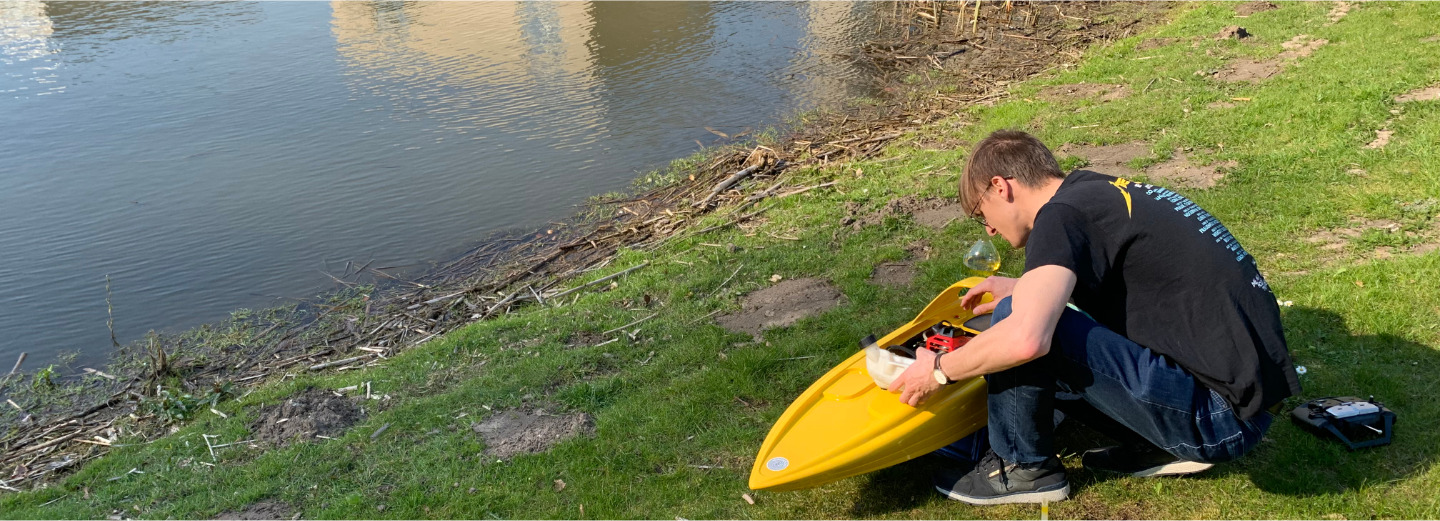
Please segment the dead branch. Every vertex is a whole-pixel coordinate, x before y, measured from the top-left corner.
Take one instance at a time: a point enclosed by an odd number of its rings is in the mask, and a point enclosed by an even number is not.
[[[323,363],[310,366],[308,369],[312,371],[316,371],[332,367],[346,365],[375,356],[373,353]]]
[[[551,296],[552,301],[558,299],[576,291],[599,284],[624,275],[649,265],[650,261],[647,260],[638,265],[626,269],[611,275],[606,276],[601,278]]]
[[[601,335],[607,335],[614,332],[624,330],[630,327],[642,323],[655,317],[659,314],[658,312],[616,328],[602,332]]]

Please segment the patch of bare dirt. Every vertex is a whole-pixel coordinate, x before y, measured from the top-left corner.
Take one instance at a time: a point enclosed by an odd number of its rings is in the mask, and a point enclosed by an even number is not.
[[[841,226],[848,226],[857,231],[867,226],[880,224],[887,218],[893,216],[909,215],[917,209],[924,207],[930,201],[911,195],[890,200],[877,211],[867,214],[862,213],[863,205],[856,202],[848,202],[845,207],[848,214],[841,221]]]
[[[913,212],[912,216],[917,223],[931,228],[940,229],[952,222],[966,219],[966,211],[960,203],[952,202],[938,207],[922,208]],[[940,201],[949,201],[947,198]]]
[[[1322,39],[1313,39],[1308,35],[1298,35],[1282,44],[1283,51],[1276,57],[1284,61],[1290,61],[1308,57],[1322,46],[1328,43],[1328,40]]]
[[[1141,142],[1133,142],[1124,144],[1096,146],[1066,143],[1056,151],[1060,154],[1082,158],[1088,161],[1087,169],[1113,176],[1122,177],[1133,176],[1139,173],[1127,164],[1132,160],[1150,155],[1149,144]]]
[[[1246,29],[1240,26],[1229,26],[1224,28],[1214,36],[1214,40],[1239,39],[1249,38],[1251,35]]]
[[[950,222],[965,218],[965,212],[957,202],[948,198],[922,198],[911,195],[890,200],[876,212],[863,214],[861,204],[852,201],[846,204],[847,215],[841,219],[841,226],[848,226],[857,231],[865,227],[882,223],[888,217],[910,215],[920,224],[934,228],[942,228]]]
[[[1204,189],[1213,187],[1225,174],[1224,170],[1233,169],[1239,165],[1234,161],[1228,161],[1212,165],[1204,166],[1193,164],[1184,151],[1177,151],[1170,160],[1151,166],[1145,170],[1145,174],[1155,183],[1166,186],[1181,186]]]
[[[1046,87],[1039,92],[1037,96],[1040,100],[1055,102],[1061,102],[1084,99],[1095,99],[1101,102],[1107,102],[1122,99],[1131,95],[1130,89],[1126,85],[1110,84],[1099,84],[1082,83],[1078,84],[1057,85]]]
[[[1385,129],[1376,130],[1376,138],[1364,147],[1366,149],[1379,149],[1385,147],[1389,143],[1394,131]]]
[[[1401,103],[1420,101],[1431,101],[1440,100],[1440,85],[1434,85],[1424,88],[1416,89],[1396,97],[1395,101]]]
[[[1240,16],[1249,16],[1261,12],[1278,9],[1279,6],[1271,2],[1265,1],[1253,1],[1238,5],[1235,7],[1235,13]]]
[[[917,273],[914,263],[909,261],[903,262],[892,262],[880,264],[872,272],[869,283],[884,287],[910,287]]]
[[[918,241],[911,244],[906,247],[906,251],[910,259],[927,260],[931,257],[932,247],[925,241]]]
[[[1311,55],[1322,46],[1329,42],[1324,39],[1313,39],[1308,35],[1299,35],[1281,44],[1283,51],[1274,58],[1269,60],[1260,61],[1248,59],[1237,60],[1215,74],[1216,79],[1228,82],[1245,82],[1256,83],[1280,73],[1283,68],[1300,59]]]
[[[816,315],[839,305],[846,300],[842,292],[827,281],[817,278],[803,278],[783,281],[773,286],[749,294],[741,303],[742,310],[733,314],[721,315],[717,320],[722,327],[733,332],[749,334],[758,340],[762,331],[766,329],[789,326],[804,318]]]
[[[1228,101],[1216,101],[1206,105],[1206,108],[1211,109],[1226,109],[1233,108],[1237,106],[1235,103]]]
[[[472,430],[481,436],[486,445],[485,455],[503,460],[520,455],[544,452],[560,442],[579,436],[593,435],[595,429],[594,420],[590,415],[583,413],[564,415],[551,415],[542,410],[511,410],[495,414],[472,426]]]
[[[1307,243],[1320,244],[1319,248],[1326,251],[1338,251],[1346,249],[1350,242],[1360,237],[1365,231],[1373,229],[1384,230],[1389,233],[1394,233],[1399,231],[1402,225],[1398,222],[1385,219],[1369,219],[1357,218],[1351,220],[1351,226],[1330,230],[1321,230],[1304,239]]]
[[[336,437],[364,418],[364,412],[352,399],[335,395],[325,390],[312,388],[279,404],[262,408],[258,419],[251,427],[257,439],[280,447],[296,440],[305,441],[319,436]]]
[[[273,500],[265,500],[248,506],[239,511],[227,511],[218,515],[213,519],[222,520],[271,520],[290,519],[294,514],[293,509],[285,503]]]
[[[1326,25],[1332,25],[1338,22],[1345,17],[1353,6],[1350,2],[1338,1],[1327,15],[1329,21]]]
[[[606,337],[598,333],[590,331],[579,331],[571,334],[566,340],[566,344],[571,347],[584,347],[594,345],[605,341]]]
[[[1233,62],[1215,75],[1217,79],[1227,82],[1248,82],[1255,83],[1273,76],[1279,73],[1281,69],[1281,64],[1274,60],[1260,61],[1246,59]]]
[[[1422,43],[1429,43],[1440,42],[1440,34],[1436,34],[1438,35],[1434,35],[1427,37],[1423,38],[1419,41]]]

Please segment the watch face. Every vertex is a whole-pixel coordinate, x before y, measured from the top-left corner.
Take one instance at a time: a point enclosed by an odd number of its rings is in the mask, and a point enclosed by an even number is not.
[[[932,373],[936,381],[941,384],[944,385],[948,383],[948,379],[941,370],[936,370]]]

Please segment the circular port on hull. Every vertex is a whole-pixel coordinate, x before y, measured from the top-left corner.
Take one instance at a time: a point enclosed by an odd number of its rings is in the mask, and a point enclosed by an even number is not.
[[[766,462],[766,469],[773,471],[781,471],[789,467],[789,461],[783,457],[774,457]]]

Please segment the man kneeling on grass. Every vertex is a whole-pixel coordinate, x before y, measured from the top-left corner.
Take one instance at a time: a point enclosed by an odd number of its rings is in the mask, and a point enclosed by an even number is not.
[[[992,327],[955,352],[940,356],[920,349],[915,363],[894,381],[902,402],[915,406],[944,385],[980,375],[987,379],[990,452],[969,473],[941,472],[935,487],[950,498],[974,504],[1056,501],[1068,498],[1069,486],[1053,445],[1053,411],[1057,409],[1121,442],[1121,446],[1089,451],[1083,456],[1084,467],[1140,476],[1183,475],[1238,458],[1256,445],[1272,421],[1273,407],[1301,390],[1284,339],[1276,300],[1250,255],[1216,218],[1179,194],[1160,187],[1086,171],[1063,174],[1048,148],[1024,132],[997,131],[976,145],[960,181],[960,200],[992,235],[999,234],[1016,247],[1026,247],[1026,269],[1020,278],[990,277],[967,293],[961,304],[979,314],[993,310]],[[996,300],[981,305],[985,292]],[[1066,307],[1069,300],[1084,313]]]

